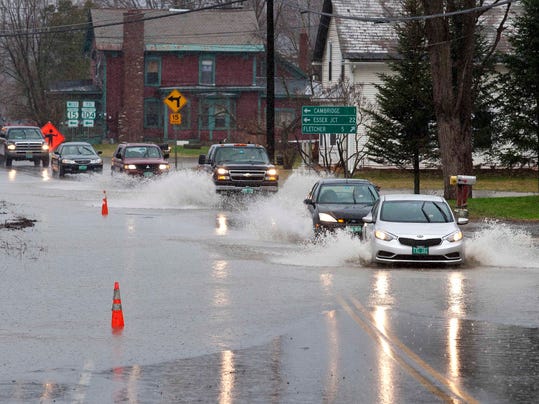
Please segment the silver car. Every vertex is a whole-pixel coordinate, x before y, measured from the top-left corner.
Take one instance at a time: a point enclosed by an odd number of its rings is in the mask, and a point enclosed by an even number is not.
[[[372,262],[385,263],[428,263],[459,264],[463,262],[464,255],[463,233],[458,226],[468,223],[468,218],[460,218],[456,221],[449,205],[443,197],[431,195],[403,194],[382,195],[367,216],[363,217],[363,239],[370,248]]]

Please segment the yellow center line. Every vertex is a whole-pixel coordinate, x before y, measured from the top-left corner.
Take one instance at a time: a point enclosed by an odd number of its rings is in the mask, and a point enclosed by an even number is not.
[[[390,349],[389,356],[402,366],[405,370],[417,380],[429,391],[445,402],[452,403],[461,400],[471,404],[478,404],[479,402],[448,379],[435,370],[403,343],[393,334],[379,328],[374,324],[374,320],[372,316],[356,298],[350,298],[355,308],[363,315],[366,320],[360,317],[348,303],[341,296],[337,296],[337,301],[357,324],[361,326],[370,336],[380,344],[383,342],[379,337],[386,341]],[[398,353],[395,347],[405,354],[415,365],[433,378],[450,391],[453,396],[448,394],[429,379],[424,376],[415,368],[410,365],[403,357],[403,355]],[[459,397],[456,399],[452,396]]]

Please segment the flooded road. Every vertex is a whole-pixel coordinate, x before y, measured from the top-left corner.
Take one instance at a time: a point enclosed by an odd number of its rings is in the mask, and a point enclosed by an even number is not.
[[[22,230],[0,229],[0,276],[2,280],[0,323],[0,403],[116,403],[216,402],[221,403],[425,403],[442,402],[533,403],[539,394],[539,225],[521,226],[495,222],[475,223],[465,227],[467,264],[457,268],[387,268],[366,264],[366,251],[359,241],[341,233],[315,244],[311,242],[311,223],[302,201],[316,179],[311,174],[291,174],[274,197],[223,203],[215,194],[209,178],[186,169],[149,182],[105,175],[51,178],[49,172],[22,163],[9,170],[0,167],[0,223],[21,217],[36,221]],[[111,308],[114,282],[119,282],[125,327],[121,332],[111,332]],[[101,215],[103,191],[107,192],[108,216]]]

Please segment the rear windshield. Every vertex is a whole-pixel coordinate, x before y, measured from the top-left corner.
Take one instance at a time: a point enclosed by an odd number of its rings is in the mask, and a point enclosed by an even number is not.
[[[248,163],[269,164],[269,159],[265,149],[258,147],[245,147],[240,146],[236,147],[222,147],[217,149],[215,153],[215,162],[217,164],[230,162],[241,163]]]
[[[453,218],[449,207],[446,203],[431,201],[387,201],[382,204],[380,215],[380,219],[384,221],[395,222],[422,223],[439,223],[452,222]]]
[[[14,128],[9,130],[8,129],[7,138],[9,140],[44,140],[41,131],[37,128]]]

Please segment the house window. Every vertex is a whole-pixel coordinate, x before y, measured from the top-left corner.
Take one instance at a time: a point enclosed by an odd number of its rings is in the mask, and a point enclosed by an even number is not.
[[[157,99],[144,99],[144,128],[161,128],[163,121],[163,104],[161,100]]]
[[[199,83],[206,85],[215,85],[215,61],[213,57],[205,56],[200,59],[199,66]]]
[[[275,109],[275,123],[277,127],[281,128],[285,128],[289,126],[292,124],[295,118],[295,110],[293,109]]]
[[[233,100],[229,99],[206,99],[201,102],[200,120],[200,124],[203,129],[218,129],[222,130],[231,129],[234,125],[235,104]]]
[[[160,86],[160,77],[161,63],[160,59],[154,58],[150,58],[145,60],[145,85],[150,86]]]
[[[328,47],[328,81],[332,82],[332,44],[333,43],[329,42]]]

